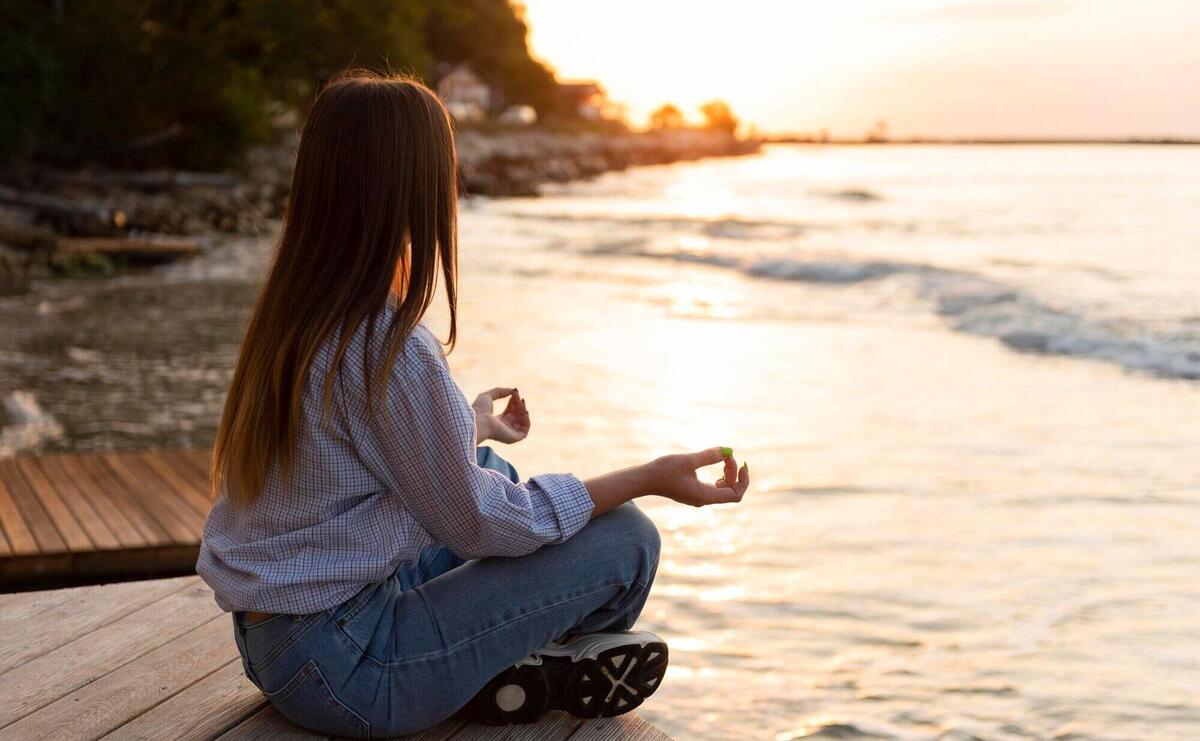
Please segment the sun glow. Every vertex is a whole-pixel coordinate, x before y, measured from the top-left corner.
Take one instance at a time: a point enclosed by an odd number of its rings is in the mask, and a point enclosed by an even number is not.
[[[1063,136],[1200,135],[1200,96],[1189,95],[1200,58],[1194,35],[1200,24],[1200,4],[1183,0],[1163,0],[1153,3],[1088,3],[1053,0],[848,0],[839,3],[760,0],[725,3],[683,0],[524,0],[532,49],[567,79],[597,79],[615,100],[628,106],[630,120],[640,126],[660,104],[672,102],[695,122],[701,102],[724,99],[743,120],[773,131],[815,132],[827,127],[836,135],[859,137],[883,118],[894,135]]]
[[[559,69],[563,77],[592,76],[599,78],[613,97],[628,104],[631,119],[641,123],[653,109],[666,102],[675,103],[693,123],[701,119],[697,108],[706,101],[722,99],[738,110],[771,110],[801,87],[823,86],[836,78],[838,71],[826,62],[837,49],[837,30],[850,21],[823,5],[754,1],[741,4],[736,18],[730,18],[728,5],[715,3],[613,1],[595,4],[534,0],[527,3],[533,49]],[[753,78],[779,62],[779,50],[785,50],[794,85],[782,91],[754,84]],[[576,34],[582,32],[592,40],[608,39],[607,43],[581,43]]]

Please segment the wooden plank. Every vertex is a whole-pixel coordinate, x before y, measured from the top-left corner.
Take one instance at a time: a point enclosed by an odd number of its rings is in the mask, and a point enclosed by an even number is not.
[[[4,530],[3,524],[0,522],[0,559],[7,558],[12,556],[12,550]]]
[[[670,737],[662,731],[641,717],[632,712],[614,718],[598,719],[582,723],[576,732],[570,736],[570,741],[671,741]]]
[[[267,706],[227,732],[217,737],[218,741],[323,741],[330,738],[325,735],[315,733],[299,727],[289,722],[272,707]]]
[[[0,656],[5,656],[7,651],[17,648],[14,644],[23,641],[30,634],[22,631],[32,631],[46,627],[30,625],[30,621],[43,613],[77,597],[75,592],[82,590],[60,589],[0,595],[0,635],[5,636],[5,642],[0,645]],[[0,672],[9,667],[0,662]],[[21,662],[17,661],[10,665]]]
[[[207,502],[206,515],[207,508],[211,508],[212,499],[209,493],[209,473],[194,456],[188,455],[188,451],[157,451],[146,453],[145,458],[154,460],[162,468],[172,471],[195,489],[203,493]]]
[[[47,458],[45,462],[49,469],[60,468],[63,477],[70,480],[76,487],[84,498],[92,502],[95,510],[118,540],[121,547],[128,548],[144,547],[151,544],[126,513],[122,504],[123,500],[115,495],[111,495],[95,482],[80,464],[80,457],[72,454]]]
[[[4,484],[0,483],[0,525],[4,526],[5,538],[13,554],[20,555],[37,553],[37,542],[25,523],[25,519]]]
[[[443,741],[450,738],[467,725],[466,721],[455,717],[446,720],[420,732],[402,737],[407,741]]]
[[[497,727],[474,724],[466,725],[450,738],[454,741],[559,741],[569,738],[582,721],[565,713],[556,711],[545,716],[536,724]]]
[[[272,707],[267,706],[224,734],[217,737],[220,741],[253,741],[259,739],[292,739],[308,741],[319,741],[328,737],[297,726],[286,719]],[[467,726],[466,722],[456,718],[452,718],[415,734],[400,737],[407,741],[445,741]]]
[[[155,471],[146,465],[142,457],[134,454],[122,454],[117,457],[127,474],[134,476],[152,491],[156,492],[160,500],[169,507],[179,520],[187,525],[192,535],[191,542],[198,542],[203,530],[203,525],[210,506],[206,496],[195,487],[165,480]]]
[[[7,595],[0,596],[0,634],[4,639],[0,646],[0,678],[9,670],[38,657],[176,592],[197,585],[198,577],[186,577]]]
[[[0,481],[0,525],[4,529],[7,542],[14,555],[34,554],[38,553],[37,543],[24,518],[7,488]]]
[[[30,465],[36,467],[71,511],[96,549],[110,549],[119,547],[119,540],[71,478],[63,474],[59,464],[62,454],[53,456],[26,456],[25,461]]]
[[[82,478],[93,491],[105,492],[109,500],[133,526],[148,545],[164,545],[172,542],[171,538],[155,520],[151,513],[145,511],[131,495],[111,475],[98,457],[94,455],[76,455],[71,459],[81,473]]]
[[[153,516],[176,544],[187,544],[198,543],[204,520],[189,508],[156,478],[147,477],[134,470],[119,454],[107,453],[99,456],[114,479]]]
[[[150,471],[173,490],[178,493],[191,508],[205,518],[211,508],[212,502],[206,489],[198,486],[195,480],[186,478],[165,462],[163,454],[153,451],[146,451],[130,455],[132,459],[142,466],[144,470]]]
[[[189,635],[198,626],[216,620],[224,631],[223,640],[213,640],[206,653],[213,660],[222,659],[208,668],[212,671],[236,656],[231,623],[216,605],[209,590],[201,584],[193,584],[16,667],[0,675],[0,726],[39,715],[41,709],[79,688],[97,681],[148,652],[158,651],[176,637]]]
[[[236,655],[229,617],[221,615],[111,671],[0,730],[3,735],[16,739],[56,739],[93,738],[105,735],[190,686],[232,660]],[[130,623],[123,630],[145,630]]]
[[[200,476],[203,490],[207,491],[209,486],[212,458],[212,449],[183,449],[176,451],[172,451],[180,460],[189,465]]]
[[[221,735],[267,705],[266,697],[245,676],[240,657],[112,731],[105,739],[175,739],[179,740],[208,739]]]
[[[30,488],[52,520],[69,550],[75,552],[94,549],[94,545],[75,516],[30,456],[18,456],[12,460]]]
[[[0,460],[0,486],[6,489],[10,497],[14,501],[36,542],[38,551],[45,554],[62,553],[68,550],[65,542],[55,527],[50,517],[27,484],[12,459]]]

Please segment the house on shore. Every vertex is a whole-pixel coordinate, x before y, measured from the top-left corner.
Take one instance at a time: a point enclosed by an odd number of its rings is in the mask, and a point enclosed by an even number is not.
[[[607,117],[610,105],[604,90],[596,81],[574,81],[561,83],[559,87],[559,93],[565,102],[568,109],[584,120],[597,121]]]
[[[444,101],[449,112],[459,122],[474,122],[483,120],[499,98],[490,85],[474,72],[470,65],[463,63],[455,66],[440,77],[435,90]]]

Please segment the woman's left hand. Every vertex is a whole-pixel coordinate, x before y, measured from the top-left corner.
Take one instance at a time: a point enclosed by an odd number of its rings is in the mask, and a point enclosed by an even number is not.
[[[477,436],[477,444],[489,438],[504,443],[514,443],[526,438],[530,428],[530,417],[526,406],[517,389],[497,387],[479,394],[472,404],[476,416]],[[498,415],[493,414],[494,401],[507,397],[509,401],[504,410]]]

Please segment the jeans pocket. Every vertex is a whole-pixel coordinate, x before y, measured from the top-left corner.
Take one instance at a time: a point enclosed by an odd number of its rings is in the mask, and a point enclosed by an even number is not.
[[[298,725],[317,732],[336,736],[370,738],[370,726],[368,722],[343,703],[335,696],[314,660],[310,660],[280,690],[266,694],[273,706],[285,717]]]
[[[321,613],[312,615],[298,616],[276,616],[255,624],[241,627],[241,637],[244,647],[243,655],[254,670],[259,671],[264,670],[327,616]]]

